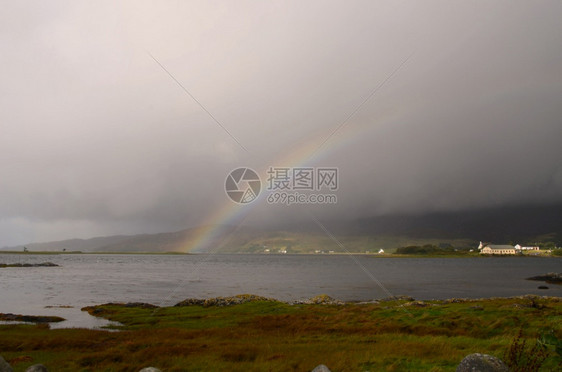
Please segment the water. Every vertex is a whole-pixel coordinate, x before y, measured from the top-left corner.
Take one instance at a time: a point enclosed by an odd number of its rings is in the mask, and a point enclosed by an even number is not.
[[[11,268],[0,268],[0,312],[30,315],[56,315],[68,319],[51,327],[83,327],[94,328],[107,325],[107,321],[92,317],[81,311],[81,307],[111,302],[147,302],[162,306],[174,304],[186,298],[202,298],[250,293],[287,301],[306,299],[321,293],[346,301],[364,301],[396,295],[408,295],[418,299],[442,299],[456,297],[473,298],[530,294],[562,296],[562,286],[547,284],[548,290],[536,289],[543,282],[529,281],[524,278],[551,272],[561,272],[562,258],[503,257],[481,258],[385,258],[369,256],[323,255],[91,255],[20,255],[0,254],[0,263],[37,263],[49,261],[57,264],[61,267]]]

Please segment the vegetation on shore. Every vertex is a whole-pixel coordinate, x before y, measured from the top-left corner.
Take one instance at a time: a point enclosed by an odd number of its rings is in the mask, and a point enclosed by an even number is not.
[[[397,248],[392,256],[411,257],[488,257],[492,256],[496,257],[500,256],[515,257],[540,257],[561,256],[557,253],[562,251],[562,249],[558,249],[551,251],[547,251],[543,250],[539,251],[525,251],[514,254],[499,255],[481,254],[479,250],[464,248],[459,249],[449,245],[443,244],[438,246],[431,244],[426,244],[424,245],[414,245]]]
[[[265,253],[277,253],[286,251],[288,253],[316,253],[320,252],[327,253],[376,253],[382,248],[388,253],[394,252],[397,247],[413,245],[435,245],[444,244],[467,248],[477,246],[477,242],[469,239],[459,238],[451,239],[427,238],[393,235],[376,235],[336,234],[337,238],[345,248],[345,251],[332,241],[330,237],[320,233],[303,233],[284,231],[272,231],[255,236],[239,234],[233,239],[229,241],[228,247],[222,247],[220,252],[228,252]]]
[[[439,246],[431,244],[427,244],[422,246],[409,246],[401,247],[396,249],[395,254],[406,255],[421,255],[425,256],[429,255],[436,256],[475,256],[479,255],[479,252],[472,252],[468,249],[457,249],[450,245],[445,245]]]
[[[214,302],[207,306],[185,303],[181,306],[158,308],[144,304],[109,304],[86,308],[90,314],[119,322],[119,332],[77,329],[50,329],[45,325],[0,325],[0,350],[17,372],[35,363],[41,363],[55,371],[135,371],[150,365],[169,371],[196,371],[219,370],[244,371],[306,371],[323,362],[333,371],[387,370],[453,371],[466,354],[479,352],[505,358],[513,347],[514,340],[532,345],[545,333],[559,341],[562,337],[562,298],[527,296],[506,299],[454,300],[421,302],[410,299],[388,299],[370,303],[336,304],[323,298],[315,304],[290,304],[248,296],[247,300],[232,306],[216,306],[225,302]],[[559,368],[560,357],[555,350],[541,344],[545,354],[544,371]]]

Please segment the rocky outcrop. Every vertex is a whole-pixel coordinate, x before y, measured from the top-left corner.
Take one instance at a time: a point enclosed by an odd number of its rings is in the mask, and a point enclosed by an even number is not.
[[[408,307],[421,307],[436,306],[435,304],[431,304],[423,301],[410,301],[412,302],[407,302],[403,304],[403,306]]]
[[[261,296],[248,294],[242,294],[230,297],[220,297],[205,299],[195,299],[191,298],[180,302],[174,306],[178,307],[185,306],[201,306],[205,307],[216,306],[230,306],[250,302],[261,302],[265,301],[270,302],[279,302],[278,300]],[[344,305],[345,302],[335,299],[327,295],[323,294],[304,300],[289,302],[291,304],[312,304],[335,305]]]
[[[443,300],[437,300],[436,302],[444,304],[457,303],[462,303],[481,302],[485,301],[508,300],[519,300],[530,301],[545,300],[555,302],[561,302],[562,298],[553,296],[543,296],[527,294],[527,295],[504,297],[475,298],[454,298]]]
[[[562,273],[548,273],[544,275],[535,276],[526,279],[529,280],[544,281],[544,282],[552,284],[562,284]]]
[[[89,306],[81,308],[81,311],[85,311],[94,316],[102,316],[108,312],[104,307],[111,306],[125,307],[132,308],[155,309],[160,307],[149,303],[137,302],[130,302],[128,303],[106,303],[101,305]]]
[[[149,303],[137,302],[131,302],[123,304],[124,307],[134,308],[153,309],[158,308],[158,306]]]
[[[0,321],[13,321],[20,322],[39,323],[43,323],[60,322],[66,320],[60,317],[54,316],[39,316],[25,315],[6,313],[0,313]]]
[[[13,372],[13,370],[11,366],[6,362],[2,356],[0,356],[0,372]]]
[[[220,307],[223,306],[230,306],[244,303],[249,302],[261,302],[265,301],[272,302],[276,302],[277,300],[265,297],[255,295],[247,294],[243,294],[230,297],[220,297],[205,299],[186,299],[173,306],[179,307],[184,306],[201,306],[205,307],[216,306]]]
[[[457,367],[456,372],[510,372],[509,368],[505,365],[503,361],[493,356],[485,354],[475,353],[476,354],[471,354],[465,357]]]
[[[344,305],[345,303],[339,300],[333,298],[325,294],[321,294],[323,295],[318,295],[311,298],[303,301],[298,301],[294,303],[296,304],[312,304],[333,305]]]
[[[12,264],[0,263],[0,268],[19,267],[56,267],[60,266],[51,262],[45,262],[43,263],[38,263],[34,264],[26,263],[14,263]]]
[[[413,297],[405,295],[398,295],[394,296],[383,298],[377,301],[381,302],[400,301],[415,301],[415,299]]]

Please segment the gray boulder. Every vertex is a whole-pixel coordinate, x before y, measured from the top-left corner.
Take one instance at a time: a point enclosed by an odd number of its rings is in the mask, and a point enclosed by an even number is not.
[[[13,372],[13,370],[11,366],[6,362],[2,356],[0,356],[0,372]]]
[[[505,365],[503,361],[493,356],[485,354],[475,353],[476,354],[471,354],[465,357],[457,367],[456,372],[510,372],[509,368]]]
[[[138,372],[163,372],[159,369],[154,367],[147,367],[142,369]]]
[[[331,372],[328,367],[322,364],[320,365],[319,365],[312,370],[312,372]]]
[[[48,372],[48,370],[44,365],[40,364],[35,364],[37,365],[33,365],[27,368],[25,372]]]

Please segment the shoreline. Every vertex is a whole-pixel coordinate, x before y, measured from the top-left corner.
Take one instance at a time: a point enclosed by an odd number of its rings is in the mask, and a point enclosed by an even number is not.
[[[316,305],[326,306],[330,305],[344,307],[350,306],[377,305],[390,302],[402,302],[407,306],[414,306],[421,307],[454,303],[460,304],[490,302],[498,301],[533,300],[553,301],[562,303],[562,296],[554,296],[529,294],[501,297],[496,296],[486,297],[454,297],[443,299],[419,299],[406,295],[396,295],[388,297],[366,300],[356,300],[346,301],[337,299],[325,294],[320,294],[306,299],[286,301],[264,296],[249,294],[239,294],[232,296],[224,296],[200,298],[187,298],[173,305],[161,306],[146,302],[110,302],[90,305],[81,307],[67,306],[44,306],[45,309],[59,308],[64,309],[78,309],[82,312],[98,319],[106,319],[94,310],[96,309],[111,306],[127,308],[137,308],[158,310],[181,307],[199,307],[207,309],[231,307],[249,303],[276,303],[289,306]],[[0,312],[0,325],[13,324],[32,324],[59,323],[69,320],[58,316],[33,314],[35,315],[6,313]],[[108,326],[80,327],[56,327],[60,329],[80,329],[103,330],[113,330]]]
[[[178,252],[94,252],[72,251],[67,252],[49,251],[30,251],[26,252],[18,251],[0,251],[0,258],[2,254],[27,256],[36,255],[132,255],[130,256],[139,255],[143,256],[148,255],[162,255],[166,256],[175,255],[186,255],[184,256],[197,255],[201,256],[208,255],[243,255],[272,256],[276,257],[283,256],[305,256],[309,257],[344,256],[364,256],[372,258],[475,258],[479,257],[484,258],[546,258],[562,258],[561,256],[544,253],[534,255],[528,254],[502,255],[483,254],[470,252],[469,253],[419,254],[370,253],[360,252],[342,252],[320,253],[262,253],[240,252],[202,253]]]

